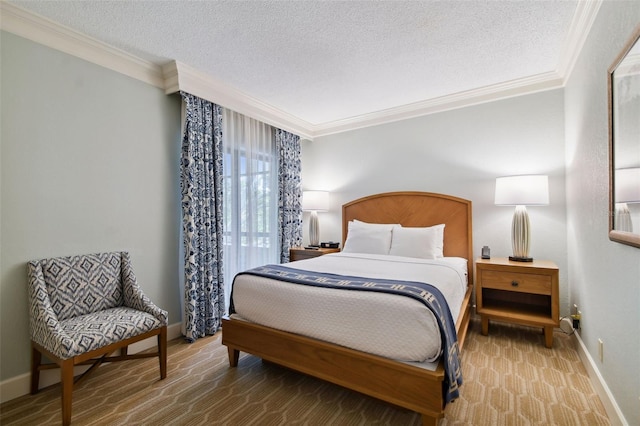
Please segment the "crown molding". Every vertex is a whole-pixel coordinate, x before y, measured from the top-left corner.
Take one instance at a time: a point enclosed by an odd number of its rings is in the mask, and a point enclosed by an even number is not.
[[[176,61],[165,64],[162,68],[165,84],[165,93],[169,94],[183,91],[215,103],[273,126],[295,134],[304,139],[312,140],[314,136],[311,124],[247,94],[236,88],[222,82],[205,73],[187,65]]]
[[[407,119],[512,97],[562,87],[562,78],[552,72],[484,87],[438,98],[423,101],[319,125],[315,125],[299,119],[250,96],[187,65],[176,61],[163,65],[166,93],[187,92],[282,129],[295,133],[304,139],[313,140],[314,138]]]
[[[594,22],[603,0],[580,0],[576,7],[563,49],[558,59],[558,66],[555,72],[550,72],[489,86],[410,104],[342,120],[325,123],[314,127],[314,135],[318,137],[376,125],[398,121],[498,100],[563,87],[571,73]]]
[[[418,102],[355,117],[315,126],[314,135],[318,137],[408,119],[485,103],[562,87],[562,77],[555,72],[550,72],[529,77],[479,88],[441,97]]]
[[[583,0],[578,2],[564,45],[563,49],[558,59],[557,73],[563,78],[563,85],[565,85],[567,80],[571,74],[581,52],[588,35],[592,27],[603,1],[604,0]]]
[[[0,1],[0,29],[85,60],[147,83],[160,88],[164,86],[161,69],[158,65],[141,59],[128,53],[36,14],[25,10],[4,1]]]
[[[162,66],[142,59],[5,1],[0,1],[0,29],[115,71],[162,89],[168,94],[185,91],[310,140],[319,137],[417,117],[541,91],[564,87],[592,26],[603,0],[586,0],[578,2],[556,71],[493,85],[339,120],[318,124],[310,123],[245,93],[185,64],[173,61]]]

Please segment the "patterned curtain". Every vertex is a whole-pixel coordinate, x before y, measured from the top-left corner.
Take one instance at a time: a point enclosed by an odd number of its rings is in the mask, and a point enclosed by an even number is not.
[[[302,245],[302,215],[301,200],[302,196],[301,183],[301,174],[300,137],[280,129],[275,131],[276,139],[276,145],[279,151],[278,180],[279,191],[278,204],[278,217],[280,233],[280,263],[285,263],[289,261],[289,247]]]
[[[221,327],[221,319],[225,311],[222,259],[223,224],[222,215],[222,112],[221,107],[187,93],[181,92],[186,108],[186,112],[181,158],[181,179],[185,282],[184,287],[184,334],[189,341],[194,341],[202,336],[214,334]]]

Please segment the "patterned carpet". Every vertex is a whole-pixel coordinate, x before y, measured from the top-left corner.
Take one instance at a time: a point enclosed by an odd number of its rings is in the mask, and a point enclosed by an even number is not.
[[[416,414],[260,360],[243,353],[237,369],[229,369],[226,350],[217,335],[189,344],[177,339],[169,344],[168,377],[160,382],[156,358],[106,365],[75,387],[72,425],[420,425],[420,417]],[[461,425],[608,425],[609,421],[601,402],[593,390],[570,337],[556,330],[553,349],[545,349],[541,332],[530,328],[492,323],[488,338],[479,334],[479,323],[473,322],[462,356],[462,365],[465,382],[461,389],[461,397],[448,407],[440,426]],[[61,421],[59,386],[53,386],[34,396],[27,395],[0,405],[0,425],[60,425]]]

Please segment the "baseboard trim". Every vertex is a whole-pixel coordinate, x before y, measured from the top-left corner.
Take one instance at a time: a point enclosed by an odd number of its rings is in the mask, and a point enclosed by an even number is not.
[[[30,393],[30,372],[17,376],[0,382],[0,404]],[[40,374],[40,389],[60,382],[60,374],[57,368],[52,370],[43,370]],[[154,337],[141,341],[129,346],[129,353],[136,353],[156,346],[158,340]],[[181,322],[167,326],[167,339],[171,340],[182,336],[181,326]],[[76,367],[75,374],[80,374],[88,368],[88,366]]]
[[[628,426],[628,423],[613,396],[611,392],[599,371],[593,359],[587,350],[585,345],[578,333],[573,333],[574,341],[579,356],[587,372],[594,389],[600,398],[604,406],[612,426]]]

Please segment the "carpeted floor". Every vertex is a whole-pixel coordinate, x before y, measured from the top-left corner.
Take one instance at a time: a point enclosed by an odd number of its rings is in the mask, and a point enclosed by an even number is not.
[[[105,365],[77,386],[73,396],[73,425],[420,425],[419,415],[339,387],[242,354],[238,368],[229,368],[226,347],[220,345],[220,334],[189,344],[177,339],[169,344],[168,377],[160,382],[156,359],[143,360]],[[473,321],[462,355],[464,382],[459,399],[447,406],[445,419],[440,422],[440,426],[459,425],[609,425],[605,409],[592,387],[570,337],[556,330],[553,350],[543,346],[543,336],[538,330],[511,325],[491,324],[489,336],[479,335],[479,323]],[[42,390],[35,396],[27,395],[0,405],[0,425],[61,425],[59,385]]]

